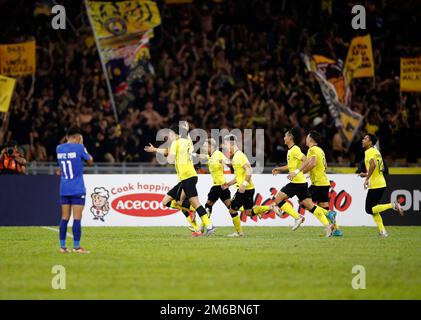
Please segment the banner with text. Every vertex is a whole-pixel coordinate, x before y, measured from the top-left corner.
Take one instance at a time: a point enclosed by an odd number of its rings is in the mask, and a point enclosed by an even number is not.
[[[187,226],[187,221],[181,212],[162,206],[161,201],[166,193],[178,182],[175,175],[85,175],[85,182],[87,191],[85,211],[83,217],[83,225],[90,226]],[[346,226],[374,226],[373,218],[366,214],[364,207],[366,192],[363,188],[363,180],[355,175],[331,175],[330,206],[338,212],[338,224]],[[285,175],[274,176],[261,174],[253,176],[253,180],[256,187],[255,204],[270,204],[280,188],[289,182]],[[276,216],[274,212],[263,215],[263,219],[252,219],[242,214],[242,221],[247,226],[289,226],[293,225],[294,220],[285,214],[282,219]],[[213,222],[216,226],[232,226],[232,220],[225,206],[219,200],[214,206],[212,218]],[[197,187],[200,200],[203,205],[206,201],[209,190],[212,185],[212,181],[210,175],[199,175],[199,181]],[[305,226],[320,226],[320,222],[310,213],[301,210],[306,217]],[[298,210],[298,201],[295,197],[290,203]],[[232,196],[235,191],[233,186],[231,190]]]
[[[36,43],[34,39],[33,41],[25,42],[14,44],[4,44],[0,45],[0,74],[5,75],[15,76],[19,76],[30,75],[35,73],[36,63]]]
[[[345,63],[345,69],[349,79],[355,78],[368,77],[374,77],[374,62],[372,46],[371,39],[370,35],[366,35],[353,38],[349,47]]]
[[[12,78],[7,77],[0,75],[0,112],[8,112],[9,110],[10,104],[14,90],[16,80]]]
[[[400,90],[407,92],[421,92],[421,56],[416,58],[400,58]]]
[[[87,189],[85,210],[82,224],[89,226],[188,226],[183,213],[161,206],[160,202],[169,189],[177,182],[176,175],[85,175],[84,178]],[[57,226],[60,221],[60,200],[59,191],[60,177],[54,175],[0,176],[0,184],[6,186],[13,185],[13,188],[4,188],[0,194],[0,202],[6,209],[0,215],[0,226]],[[365,213],[365,204],[366,192],[362,186],[362,179],[353,174],[331,174],[330,207],[338,212],[338,223],[343,226],[374,226],[371,216]],[[387,191],[380,202],[385,203],[399,201],[405,210],[405,215],[402,217],[391,210],[382,215],[385,225],[404,225],[421,226],[421,190],[419,182],[419,175],[387,175]],[[255,203],[260,204],[271,203],[279,189],[288,182],[285,175],[273,176],[266,173],[252,176],[256,186]],[[271,212],[258,221],[242,215],[242,219],[246,226],[289,226],[293,224],[292,218],[284,215],[281,219]],[[214,207],[212,219],[216,226],[232,226],[232,221],[224,205],[219,200]],[[198,189],[200,201],[204,204],[211,185],[211,176],[202,173],[199,177]],[[310,212],[305,212],[306,220],[303,226],[321,226]],[[298,210],[297,198],[292,198],[291,203]],[[231,188],[232,195],[235,190]]]

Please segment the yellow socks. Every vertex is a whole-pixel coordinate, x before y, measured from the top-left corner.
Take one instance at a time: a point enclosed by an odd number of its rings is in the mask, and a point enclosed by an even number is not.
[[[183,205],[180,205],[176,200],[172,200],[170,205],[171,207],[172,208],[180,210],[184,209],[190,211],[194,211],[192,212],[196,211],[192,205],[191,205],[188,207],[183,207]]]
[[[265,212],[270,210],[270,206],[254,206],[253,208],[253,212],[257,215],[259,215]]]
[[[393,208],[393,206],[390,202],[389,204],[382,204],[374,206],[372,209],[373,214],[377,214],[387,210]]]
[[[203,226],[207,227],[205,228],[212,227],[211,221],[210,220],[208,214],[205,214],[200,217],[202,221]]]
[[[329,208],[324,207],[320,207],[326,211],[324,213],[327,218],[329,212]],[[334,224],[334,229],[340,230],[338,229],[340,229],[338,224],[337,223],[336,221]]]
[[[242,232],[241,223],[240,215],[238,214],[234,217],[232,217],[232,221],[236,231],[238,232],[236,233],[240,233]]]
[[[182,207],[176,200],[172,200],[170,206],[170,207],[175,209],[182,210]]]
[[[384,227],[382,218],[380,214],[378,213],[373,213],[373,218],[375,222],[379,229],[380,233],[386,232],[385,231],[385,227]]]
[[[195,231],[199,231],[200,229],[198,224],[196,220],[194,221],[192,221],[192,219],[190,215],[187,218],[187,220],[191,226],[192,226]]]
[[[316,206],[316,208],[313,213],[320,222],[325,226],[326,226],[330,223],[329,222],[326,216],[327,210],[324,209],[318,206]]]
[[[180,210],[185,214],[187,220],[192,227],[195,231],[199,231],[200,229],[198,224],[196,220],[194,221],[192,221],[192,219],[190,215],[189,216],[188,208],[185,208],[181,205],[175,200],[172,200],[170,205],[171,207],[172,208]],[[195,211],[193,210],[195,209],[191,210],[189,211]]]
[[[291,216],[295,219],[298,219],[299,217],[299,213],[296,211],[294,209],[291,205],[290,203],[286,202],[279,208]]]

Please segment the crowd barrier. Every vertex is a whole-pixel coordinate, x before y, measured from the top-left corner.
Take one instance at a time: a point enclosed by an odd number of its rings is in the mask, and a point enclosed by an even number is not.
[[[86,226],[186,226],[186,221],[181,213],[163,206],[160,202],[168,190],[178,182],[174,174],[157,175],[148,174],[144,175],[84,175],[87,192],[82,224]],[[0,226],[35,226],[58,225],[60,218],[59,191],[59,176],[0,176],[1,189],[0,194]],[[345,174],[331,174],[330,207],[338,212],[338,222],[344,226],[374,226],[372,218],[365,213],[365,199],[367,191],[363,189],[363,179],[355,175]],[[415,175],[387,175],[388,188],[382,200],[384,202],[399,200],[407,212],[403,218],[391,211],[384,214],[383,217],[386,225],[421,225],[421,216],[420,212],[421,198],[419,176]],[[288,182],[286,175],[277,175],[262,174],[252,176],[256,188],[255,199],[256,204],[269,204],[280,188]],[[242,215],[242,222],[248,226],[292,226],[293,220],[285,214],[281,219],[271,212],[259,220]],[[219,201],[214,207],[212,218],[214,224],[218,226],[231,226],[232,222],[225,206]],[[201,203],[205,203],[211,184],[211,177],[207,175],[200,175],[197,187]],[[305,225],[312,226],[320,226],[319,222],[308,212],[303,212],[307,218]],[[295,208],[300,209],[295,198],[290,201]],[[230,192],[234,192],[233,186]]]

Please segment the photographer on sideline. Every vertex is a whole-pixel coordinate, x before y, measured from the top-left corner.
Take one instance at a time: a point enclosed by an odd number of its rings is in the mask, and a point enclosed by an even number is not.
[[[6,145],[1,151],[0,156],[0,174],[26,174],[26,161],[19,152],[17,144],[15,141],[9,141]]]

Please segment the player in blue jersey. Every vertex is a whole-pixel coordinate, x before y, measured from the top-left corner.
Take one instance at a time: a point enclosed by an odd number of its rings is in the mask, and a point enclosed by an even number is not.
[[[87,151],[83,144],[83,136],[78,128],[70,128],[66,135],[67,142],[63,144],[58,145],[56,149],[59,168],[58,172],[61,176],[60,189],[61,204],[62,210],[62,215],[59,228],[60,252],[64,253],[71,252],[66,247],[66,238],[68,222],[73,210],[73,224],[72,228],[74,240],[73,252],[82,253],[88,253],[90,252],[80,246],[81,232],[81,220],[85,202],[85,197],[86,191],[83,178],[83,162],[86,161],[88,165],[93,165],[93,158]]]

